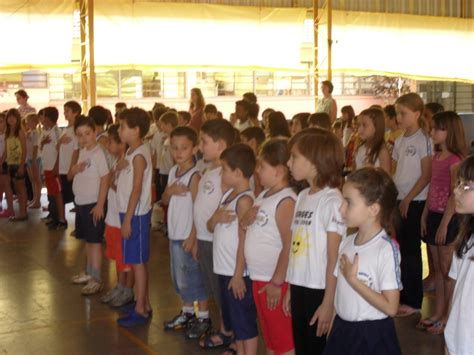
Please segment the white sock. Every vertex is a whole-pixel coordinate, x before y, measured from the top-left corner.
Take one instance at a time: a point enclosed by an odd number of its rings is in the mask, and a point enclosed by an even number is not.
[[[201,319],[208,319],[209,317],[209,311],[199,311],[198,314],[198,318]]]
[[[194,308],[191,306],[183,306],[182,309],[183,313],[188,314],[194,314]]]

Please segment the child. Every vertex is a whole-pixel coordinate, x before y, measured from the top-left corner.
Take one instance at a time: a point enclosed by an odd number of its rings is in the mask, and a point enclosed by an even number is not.
[[[339,261],[334,273],[337,278],[335,302],[336,317],[324,351],[324,355],[355,354],[401,354],[401,352],[392,317],[397,313],[402,285],[400,279],[400,256],[398,248],[384,229],[390,226],[392,214],[396,206],[397,190],[388,173],[380,169],[362,168],[349,175],[343,189],[344,202],[340,210],[348,228],[358,228],[358,232],[345,238],[339,249]]]
[[[117,286],[105,294],[101,299],[102,303],[107,303],[113,307],[120,307],[129,303],[134,300],[133,289],[133,274],[131,271],[131,265],[124,264],[123,260],[120,216],[117,206],[116,176],[118,172],[117,167],[117,162],[124,157],[126,148],[119,136],[119,124],[114,124],[108,127],[107,133],[109,138],[109,144],[108,149],[111,156],[114,160],[112,169],[110,175],[110,181],[107,200],[107,212],[105,220],[105,233],[106,247],[105,254],[108,259],[115,261],[117,277]]]
[[[67,175],[71,167],[75,165],[77,161],[79,153],[77,138],[74,131],[74,125],[76,120],[82,112],[81,106],[75,101],[69,101],[64,104],[64,116],[68,123],[68,125],[64,130],[58,142],[59,160],[59,174],[61,185],[61,191],[64,205],[74,202],[74,195],[72,189],[72,182],[68,180]]]
[[[201,180],[199,181],[198,192],[195,199],[193,214],[197,237],[197,250],[200,269],[203,280],[208,296],[213,298],[216,303],[220,315],[222,314],[221,307],[221,297],[217,275],[213,271],[213,234],[207,229],[207,223],[219,205],[222,195],[222,181],[221,174],[222,170],[220,158],[222,152],[234,143],[234,131],[232,126],[228,120],[212,120],[205,122],[201,128],[200,139],[200,150],[203,155],[203,160],[209,162],[208,168],[203,172]],[[200,346],[204,348],[214,348],[218,346],[228,346],[231,341],[231,334],[230,329],[226,330],[221,316],[220,326],[219,331],[214,334],[210,333],[200,341]],[[202,335],[202,331],[204,327],[204,321],[202,325],[197,324],[186,334],[197,336]]]
[[[151,317],[151,308],[148,295],[148,274],[147,265],[149,258],[149,239],[152,209],[151,202],[152,166],[150,149],[144,144],[143,140],[149,129],[150,122],[146,111],[136,107],[124,110],[120,116],[120,139],[129,146],[123,160],[125,167],[120,171],[117,186],[117,205],[120,213],[121,227],[123,260],[125,264],[131,264],[135,282],[136,304],[134,310],[124,317],[118,319],[118,324],[123,327],[132,327],[148,322]]]
[[[331,131],[331,119],[329,115],[325,112],[320,112],[316,113],[312,113],[308,119],[308,126],[311,128],[316,128],[316,127]]]
[[[185,327],[195,320],[193,303],[197,300],[199,305],[198,322],[210,325],[206,291],[202,279],[197,256],[196,230],[193,219],[193,203],[197,193],[200,176],[194,161],[194,156],[197,152],[197,134],[191,127],[176,127],[170,134],[171,144],[171,152],[176,165],[170,171],[168,184],[163,195],[163,202],[168,205],[168,236],[170,241],[171,277],[176,291],[181,298],[183,304],[181,312],[171,320],[164,322],[164,330],[175,330]]]
[[[385,118],[382,110],[370,108],[361,112],[358,119],[359,121],[359,132],[360,142],[356,150],[354,162],[354,169],[358,169],[367,166],[380,167],[389,174],[391,174],[391,158],[388,150],[385,145],[385,141],[384,137],[385,131]]]
[[[465,156],[466,148],[464,131],[461,119],[455,112],[447,111],[433,115],[431,138],[438,149],[433,158],[431,178],[428,194],[428,198],[423,211],[421,223],[421,231],[430,250],[433,260],[435,280],[435,291],[436,308],[433,315],[420,321],[417,328],[426,330],[431,334],[442,334],[447,320],[449,303],[449,296],[452,292],[451,282],[448,282],[448,274],[452,259],[453,249],[451,245],[457,233],[457,220],[455,214],[454,196],[450,193],[454,188],[455,174],[454,169]]]
[[[271,139],[264,144],[260,152],[256,171],[265,190],[260,194],[254,202],[254,206],[248,213],[242,224],[247,227],[245,242],[245,258],[252,284],[253,295],[266,347],[267,353],[286,354],[294,354],[291,318],[283,313],[282,302],[289,285],[285,282],[291,242],[291,220],[293,215],[296,197],[295,193],[289,186],[289,172],[287,164],[290,155],[286,139]]]
[[[84,295],[91,295],[97,293],[102,289],[101,276],[102,252],[102,244],[105,226],[104,217],[109,179],[109,171],[105,155],[96,139],[95,124],[91,117],[81,117],[76,120],[74,127],[80,148],[77,164],[71,167],[68,177],[73,180],[73,190],[75,198],[76,212],[75,218],[76,238],[86,242],[86,272],[73,277],[72,282],[76,284],[86,284],[80,292]]]
[[[398,316],[408,316],[420,311],[423,297],[422,278],[421,233],[421,227],[420,222],[428,192],[428,186],[431,176],[431,161],[432,151],[431,140],[420,127],[419,122],[425,106],[420,96],[415,93],[409,93],[398,98],[396,102],[397,120],[401,128],[405,130],[404,135],[399,137],[395,142],[392,158],[396,161],[397,165],[394,179],[398,192],[399,208],[402,220],[396,234],[400,244],[402,280],[404,288],[401,293],[400,301],[401,305]]]
[[[354,156],[355,149],[359,144],[360,137],[359,136],[358,129],[359,125],[357,116],[356,118],[355,116],[352,122],[352,131],[353,131],[348,140],[347,145],[345,145],[345,171],[351,171],[353,167],[355,154]]]
[[[337,119],[332,125],[332,131],[336,136],[339,139],[343,142],[343,132],[344,128],[343,125],[343,121],[339,119]]]
[[[95,124],[96,128],[96,138],[98,143],[106,150],[107,150],[108,141],[108,137],[105,128],[106,123],[107,123],[109,118],[109,114],[105,108],[101,106],[92,106],[89,111],[88,116],[92,118]]]
[[[152,138],[150,142],[150,146],[152,150],[152,159],[154,166],[154,175],[155,189],[158,203],[159,201],[160,203],[162,194],[166,185],[162,186],[160,179],[160,167],[161,151],[163,144],[164,138],[164,134],[161,130],[159,120],[161,114],[161,110],[156,110],[152,113],[153,117],[154,123],[157,129]]]
[[[292,135],[294,135],[302,130],[306,128],[308,128],[308,119],[310,115],[310,113],[302,112],[303,113],[298,113],[292,117],[291,131]]]
[[[8,171],[11,181],[13,181],[19,204],[19,216],[10,215],[10,221],[24,221],[28,219],[27,208],[27,196],[25,182],[26,164],[26,136],[24,132],[21,128],[21,117],[20,112],[16,109],[10,109],[6,114],[6,120],[7,124],[5,136],[5,146],[4,159],[8,166]]]
[[[216,106],[212,104],[206,104],[204,108],[204,122],[211,120],[218,119],[218,111]]]
[[[54,107],[47,107],[42,110],[43,124],[43,131],[41,136],[40,145],[42,164],[44,172],[45,183],[47,190],[49,205],[49,218],[45,221],[50,229],[67,229],[67,223],[65,219],[64,206],[61,191],[60,181],[58,175],[58,154],[57,145],[60,135],[60,131],[56,124],[59,116],[58,110]]]
[[[288,123],[283,113],[279,111],[275,111],[269,114],[268,123],[265,128],[265,133],[268,138],[289,138],[291,135]]]
[[[248,127],[252,127],[252,123],[250,120],[249,113],[251,104],[247,101],[243,100],[239,100],[235,102],[235,114],[231,114],[231,122],[234,126],[236,128],[240,131],[242,131]]]
[[[13,193],[11,187],[10,180],[8,172],[8,166],[5,160],[5,152],[6,148],[5,135],[7,123],[6,122],[6,114],[1,112],[0,113],[0,177],[0,201],[2,200],[4,192],[5,193],[7,202],[7,209],[3,210],[2,202],[0,202],[0,218],[8,218],[14,215],[13,198]]]
[[[332,317],[336,282],[333,272],[336,265],[339,245],[345,232],[345,225],[340,215],[339,208],[342,202],[342,197],[338,188],[341,184],[343,164],[343,145],[333,133],[319,128],[305,129],[292,137],[289,143],[291,154],[288,165],[295,180],[300,181],[305,180],[310,186],[298,194],[292,225],[292,243],[287,278],[290,288],[284,298],[284,312],[292,315],[293,334],[296,354],[322,354],[326,341],[326,337]]]
[[[255,155],[257,155],[259,151],[261,146],[265,140],[265,134],[262,128],[258,127],[248,127],[240,133],[240,139],[241,143],[245,144],[251,147],[254,152]]]
[[[346,147],[348,143],[350,138],[355,130],[353,128],[353,122],[355,118],[355,113],[353,107],[349,105],[341,107],[341,111],[343,124],[343,146]]]
[[[29,177],[32,184],[33,198],[28,207],[34,209],[41,208],[41,189],[42,185],[41,178],[41,159],[39,156],[39,134],[37,128],[39,121],[38,115],[34,114],[28,114],[26,117],[26,123],[28,130],[26,138],[26,164]]]
[[[399,128],[396,111],[394,105],[388,105],[384,108],[385,122],[385,129],[386,127],[385,138],[386,144],[389,151],[390,155],[392,154],[395,141],[398,137],[403,134],[403,130]],[[393,174],[395,171],[393,168]]]
[[[222,174],[222,183],[229,188],[223,195],[219,207],[208,222],[208,229],[214,233],[213,250],[214,262],[214,271],[218,276],[221,293],[222,313],[225,329],[233,331],[236,348],[232,351],[242,354],[251,355],[257,353],[258,339],[258,333],[256,319],[256,311],[251,289],[252,285],[245,266],[244,250],[245,246],[245,233],[240,221],[252,206],[253,202],[253,194],[250,189],[249,180],[255,169],[256,162],[252,149],[244,144],[237,144],[228,148],[221,154]]]
[[[460,230],[455,245],[455,253],[449,274],[450,279],[455,280],[455,285],[449,317],[444,334],[448,354],[471,354],[474,347],[473,328],[474,330],[474,306],[473,302],[474,298],[474,206],[474,156],[470,156],[461,164],[458,175],[458,182],[454,190],[456,205],[456,213],[462,216],[460,223]]]
[[[189,112],[185,111],[180,111],[176,114],[178,114],[178,126],[187,126],[189,123],[191,119],[191,115]]]
[[[433,116],[437,113],[445,111],[444,106],[436,102],[430,102],[425,105],[425,109],[423,113],[423,118],[426,124],[426,129],[429,133],[433,126],[432,124]]]

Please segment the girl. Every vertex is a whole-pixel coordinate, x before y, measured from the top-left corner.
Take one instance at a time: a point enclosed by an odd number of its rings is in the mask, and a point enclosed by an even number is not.
[[[19,216],[15,217],[13,214],[10,218],[11,221],[24,221],[28,219],[27,210],[27,197],[25,181],[26,140],[25,132],[21,128],[21,117],[20,112],[16,109],[10,109],[6,115],[7,119],[6,136],[5,160],[8,166],[8,171],[11,179],[13,180],[16,193],[17,193],[19,206]],[[11,192],[11,187],[7,185],[7,190]],[[7,198],[9,193],[8,191]]]
[[[0,112],[0,217],[7,218],[14,215],[13,202],[13,197],[10,185],[10,181],[8,173],[8,168],[7,164],[5,160],[5,149],[6,141],[5,143],[6,120],[6,115]],[[4,191],[6,196],[8,209],[7,210],[3,210],[2,202]]]
[[[189,112],[191,116],[191,119],[187,126],[189,126],[198,132],[202,126],[204,118],[203,119],[205,102],[202,92],[199,88],[191,88],[190,101]]]
[[[360,139],[358,131],[359,124],[358,123],[358,117],[355,117],[352,122],[352,132],[345,147],[345,170],[350,172],[353,167],[354,163],[353,163],[355,155],[354,152],[355,152],[355,148],[359,145],[359,141]]]
[[[39,135],[36,127],[37,127],[39,120],[38,115],[34,114],[29,114],[26,118],[26,123],[28,131],[26,137],[26,162],[28,175],[32,184],[33,192],[33,199],[28,207],[31,208],[36,209],[41,207],[40,201],[41,195],[41,182],[40,171],[41,159],[39,156]]]
[[[304,129],[308,127],[308,119],[310,115],[310,113],[305,112],[301,112],[293,116],[291,124],[291,131],[292,135],[294,135]]]
[[[355,118],[355,113],[353,107],[349,105],[345,106],[343,106],[341,110],[343,125],[344,126],[343,131],[343,143],[344,147],[346,147],[348,143],[351,136],[355,130],[353,128],[353,122]]]
[[[426,330],[432,334],[442,334],[447,320],[449,302],[448,297],[452,291],[452,284],[448,280],[448,274],[452,259],[453,250],[451,244],[457,232],[457,220],[453,217],[455,212],[454,197],[451,192],[454,186],[454,169],[465,155],[466,148],[464,131],[461,119],[455,112],[447,111],[433,115],[431,137],[438,150],[433,158],[431,180],[428,195],[428,199],[423,211],[421,223],[421,230],[432,254],[435,278],[436,304],[435,314],[420,321],[417,328]]]
[[[293,333],[296,354],[322,354],[333,313],[334,296],[336,285],[336,279],[333,274],[336,265],[340,241],[345,232],[345,225],[338,210],[343,200],[339,189],[344,160],[342,142],[331,132],[316,128],[304,130],[292,137],[289,143],[291,154],[288,165],[293,176],[297,181],[305,180],[310,186],[299,194],[292,223],[292,242],[287,277],[290,288],[284,299],[284,313],[292,315]]]
[[[282,302],[289,285],[285,282],[291,241],[291,220],[295,206],[296,194],[289,186],[289,174],[287,163],[290,155],[287,145],[287,141],[283,139],[271,139],[264,144],[259,155],[256,172],[265,190],[254,200],[254,206],[247,214],[241,224],[247,229],[245,245],[245,257],[253,288],[253,295],[267,351],[267,354],[294,354],[291,318],[285,315],[282,308]]]
[[[397,190],[388,173],[380,169],[362,168],[349,175],[343,189],[344,202],[341,207],[341,213],[348,227],[358,228],[358,232],[344,239],[339,250],[339,264],[334,273],[337,278],[335,303],[336,315],[324,354],[401,354],[392,317],[397,313],[401,286],[399,265],[400,259],[399,250],[384,229],[390,225],[392,213],[396,206]]]
[[[288,123],[283,113],[279,111],[271,112],[268,119],[268,124],[265,129],[266,136],[269,138],[288,138],[291,136],[289,127]]]
[[[425,107],[420,96],[415,93],[409,93],[398,98],[395,105],[400,127],[406,132],[395,141],[392,157],[397,163],[394,181],[399,192],[398,198],[399,204],[399,210],[402,218],[396,234],[399,242],[402,257],[401,261],[402,281],[404,288],[401,293],[401,305],[397,316],[408,316],[420,311],[423,296],[422,279],[421,234],[421,226],[420,222],[428,192],[428,186],[431,176],[431,168],[432,144],[430,139],[420,127],[421,116]]]
[[[452,354],[471,354],[474,347],[473,328],[474,330],[474,290],[474,156],[470,156],[461,164],[458,175],[458,183],[454,189],[455,199],[456,213],[463,216],[460,220],[460,230],[455,245],[455,253],[449,274],[450,279],[456,280],[449,317],[445,331],[445,336],[447,353]]]
[[[358,119],[359,121],[359,126],[358,130],[360,139],[360,143],[356,150],[354,162],[354,170],[366,166],[380,167],[389,174],[391,173],[391,160],[388,149],[385,144],[384,136],[385,132],[385,118],[382,110],[370,108],[361,112]]]

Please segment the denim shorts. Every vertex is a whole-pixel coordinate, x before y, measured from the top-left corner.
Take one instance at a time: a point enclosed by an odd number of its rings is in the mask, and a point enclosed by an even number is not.
[[[195,301],[203,301],[208,299],[208,297],[202,278],[201,272],[198,261],[194,260],[191,253],[185,252],[182,246],[183,242],[182,240],[170,240],[170,267],[172,281],[176,291],[180,296],[184,303],[191,303]]]

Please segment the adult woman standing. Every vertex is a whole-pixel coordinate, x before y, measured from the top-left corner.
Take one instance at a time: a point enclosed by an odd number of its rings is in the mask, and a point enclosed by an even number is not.
[[[321,89],[324,97],[318,100],[318,105],[317,112],[324,112],[328,113],[331,119],[331,123],[335,122],[337,115],[337,105],[331,94],[332,94],[334,88],[332,82],[328,80],[322,82]]]
[[[189,112],[191,115],[191,119],[188,124],[188,126],[199,132],[200,128],[203,123],[203,112],[205,104],[205,101],[201,91],[198,87],[191,89],[191,94]]]
[[[26,117],[29,113],[36,113],[36,109],[31,106],[27,103],[29,97],[26,91],[22,89],[21,89],[16,92],[15,91],[16,100],[19,106],[18,109],[22,118]]]

